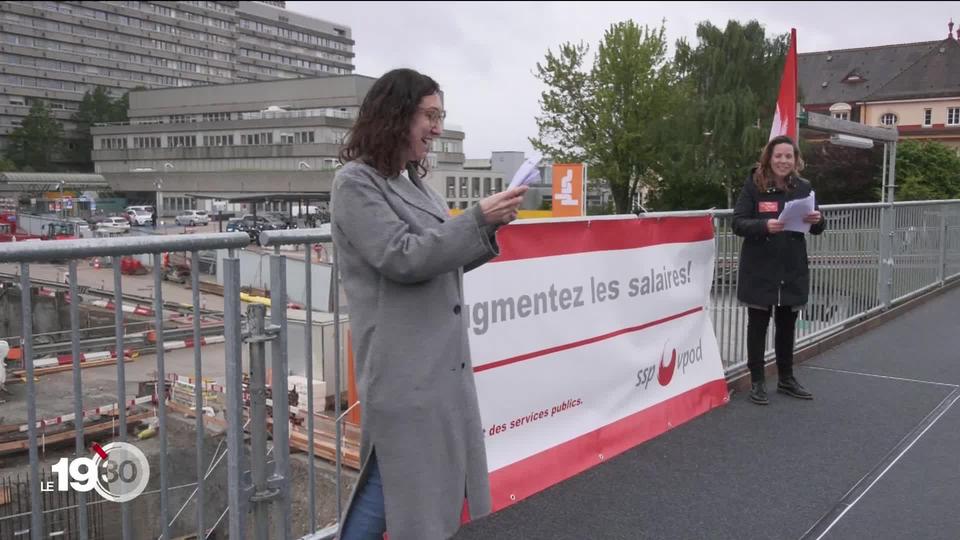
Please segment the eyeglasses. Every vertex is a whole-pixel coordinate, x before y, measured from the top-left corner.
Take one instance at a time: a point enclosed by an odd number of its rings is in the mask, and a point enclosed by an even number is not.
[[[432,108],[427,109],[421,108],[419,109],[424,112],[424,113],[427,118],[433,126],[441,126],[443,123],[446,116],[446,111]]]

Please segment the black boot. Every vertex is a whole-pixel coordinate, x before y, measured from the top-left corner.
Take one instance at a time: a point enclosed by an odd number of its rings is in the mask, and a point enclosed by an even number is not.
[[[808,391],[791,375],[780,379],[777,386],[777,391],[796,398],[811,400],[813,399],[813,395]]]
[[[760,405],[768,405],[769,403],[765,386],[765,382],[760,381],[758,382],[753,382],[749,398],[754,403]]]

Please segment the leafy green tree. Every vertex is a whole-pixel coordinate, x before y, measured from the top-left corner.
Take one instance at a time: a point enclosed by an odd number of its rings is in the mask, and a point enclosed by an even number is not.
[[[788,35],[768,38],[759,22],[752,21],[745,24],[730,20],[722,30],[709,22],[701,22],[697,28],[697,46],[692,48],[683,38],[677,42],[674,64],[681,82],[677,90],[689,99],[677,113],[674,121],[672,159],[673,167],[663,167],[659,189],[667,191],[655,197],[670,206],[661,209],[686,209],[722,204],[733,207],[734,198],[768,138],[788,43]],[[688,191],[692,187],[704,188],[715,184],[722,189],[726,201],[715,199],[716,188],[701,193]],[[696,175],[697,179],[683,178],[688,175]]]
[[[590,70],[586,72],[584,65],[589,48],[586,44],[562,43],[557,54],[549,50],[543,63],[537,63],[537,76],[548,87],[541,95],[542,115],[537,118],[539,137],[529,139],[535,149],[558,162],[588,162],[591,178],[604,179],[609,185],[617,213],[630,213],[640,184],[657,166],[659,148],[664,140],[677,96],[671,89],[675,79],[672,67],[666,58],[665,28],[640,27],[631,20],[613,25],[606,31]]]
[[[53,161],[60,150],[63,138],[63,125],[53,117],[50,110],[42,100],[35,100],[27,116],[22,120],[21,125],[11,132],[9,145],[7,151],[7,157],[20,169],[24,171],[29,170],[43,172],[54,170]]]
[[[906,140],[898,145],[897,150],[895,177],[899,188],[896,194],[896,200],[935,200],[960,198],[960,158],[954,150],[939,142]]]
[[[94,167],[91,157],[91,153],[93,149],[93,138],[90,130],[92,126],[98,123],[115,122],[123,122],[128,120],[128,93],[117,99],[112,98],[107,89],[98,85],[94,90],[85,92],[77,111],[71,118],[77,124],[77,128],[74,152],[71,157],[77,168],[82,170],[93,171]]]
[[[0,172],[12,172],[17,170],[16,164],[12,161],[8,159],[4,158],[0,160]]]

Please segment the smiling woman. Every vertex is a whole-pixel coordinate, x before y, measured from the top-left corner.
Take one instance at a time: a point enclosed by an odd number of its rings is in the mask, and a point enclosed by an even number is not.
[[[748,176],[735,207],[733,227],[734,233],[744,238],[740,255],[737,294],[738,300],[748,307],[747,338],[747,361],[752,384],[749,400],[760,405],[768,404],[765,382],[764,350],[771,313],[775,321],[775,348],[778,377],[777,391],[801,399],[812,399],[812,395],[793,376],[794,331],[798,312],[808,301],[809,269],[804,233],[786,230],[779,217],[787,202],[807,197],[812,192],[810,182],[799,175],[804,166],[799,149],[791,137],[779,136],[770,140],[761,153],[760,161]],[[804,218],[811,234],[821,234],[825,227],[820,211],[816,208]]]
[[[433,140],[442,133],[445,114],[439,85],[431,78],[407,68],[388,72],[374,83],[361,104],[359,115],[340,155],[344,165],[336,172],[332,196],[332,232],[343,285],[350,306],[358,390],[362,410],[361,475],[342,521],[341,540],[381,540],[386,529],[391,540],[448,538],[456,534],[465,505],[469,519],[484,516],[491,508],[485,447],[468,341],[468,314],[464,308],[462,274],[498,255],[497,228],[515,219],[526,187],[503,191],[452,217],[443,198],[422,180]]]

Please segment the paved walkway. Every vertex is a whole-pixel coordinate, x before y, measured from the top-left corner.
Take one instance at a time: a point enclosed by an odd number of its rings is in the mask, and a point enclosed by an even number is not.
[[[802,401],[772,392],[769,407],[754,406],[740,393],[730,403],[592,469],[487,518],[471,523],[457,535],[456,540],[495,539],[896,539],[911,538],[956,540],[960,535],[960,387],[960,288],[956,288],[873,330],[800,365],[796,375],[815,395],[815,401]]]

